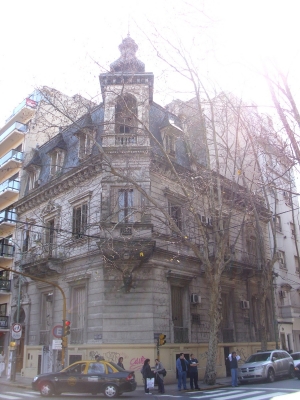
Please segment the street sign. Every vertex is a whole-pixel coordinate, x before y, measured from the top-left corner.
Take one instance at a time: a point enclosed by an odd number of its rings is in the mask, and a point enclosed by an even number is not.
[[[52,328],[52,333],[54,337],[59,338],[61,338],[63,335],[63,326],[61,325],[56,325],[58,326],[54,326],[53,330]]]
[[[18,333],[18,332],[22,331],[22,327],[21,324],[17,323],[14,323],[12,326],[12,331],[16,333]]]
[[[52,344],[52,349],[55,350],[61,350],[62,348],[62,340],[60,339],[53,339]]]
[[[22,325],[18,323],[14,323],[12,326],[12,330],[11,334],[13,339],[20,339],[22,335]]]

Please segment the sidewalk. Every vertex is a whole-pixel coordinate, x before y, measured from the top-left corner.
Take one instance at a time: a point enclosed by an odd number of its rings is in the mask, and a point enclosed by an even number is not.
[[[1,386],[9,386],[27,389],[27,390],[31,390],[31,386],[32,378],[22,377],[19,373],[16,376],[16,381],[14,382],[8,380],[3,376],[0,380]],[[218,388],[226,387],[231,386],[231,380],[230,376],[225,378],[217,378],[215,385],[210,385],[204,384],[199,380],[200,391],[207,390],[212,390]],[[174,393],[178,393],[177,386],[177,382],[170,384],[165,384],[165,388],[166,392],[170,394]],[[144,390],[143,385],[138,385],[137,391]],[[158,390],[155,387],[154,391]]]

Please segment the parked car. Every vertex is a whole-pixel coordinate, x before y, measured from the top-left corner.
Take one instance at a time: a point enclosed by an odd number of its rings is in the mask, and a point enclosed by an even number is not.
[[[266,380],[273,383],[276,378],[284,376],[288,376],[291,378],[295,378],[295,373],[293,361],[292,357],[286,351],[280,350],[273,350],[271,351],[259,352],[254,354],[249,357],[245,363],[238,368],[238,378],[240,383],[244,383],[252,381]]]
[[[73,364],[59,372],[42,374],[37,376],[33,379],[32,386],[33,390],[40,391],[42,396],[50,396],[54,394],[58,395],[64,392],[79,393],[91,393],[95,395],[102,392],[107,398],[113,398],[125,392],[130,392],[135,390],[137,386],[135,379],[135,375],[134,371],[127,371],[112,362],[102,361],[81,361]]]
[[[295,366],[300,363],[300,352],[294,352],[296,353],[292,353],[291,356],[293,358],[294,366]]]

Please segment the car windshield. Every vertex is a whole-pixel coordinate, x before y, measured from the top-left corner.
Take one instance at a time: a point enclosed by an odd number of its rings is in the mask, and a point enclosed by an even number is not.
[[[300,360],[300,353],[296,353],[298,354],[291,354],[291,356],[293,359],[294,360]]]
[[[265,361],[269,361],[270,359],[271,353],[258,353],[253,355],[252,355],[247,359],[246,363],[260,362]]]

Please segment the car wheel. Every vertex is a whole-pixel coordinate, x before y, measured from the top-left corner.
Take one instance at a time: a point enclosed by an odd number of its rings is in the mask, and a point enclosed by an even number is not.
[[[268,371],[268,373],[267,378],[268,382],[273,383],[275,380],[275,374],[273,369],[271,367]]]
[[[294,367],[290,366],[289,374],[289,378],[292,379],[296,378],[295,377],[295,371]]]
[[[117,397],[118,393],[118,391],[116,387],[117,386],[110,384],[112,385],[106,385],[104,389],[104,395],[109,398],[112,398]]]
[[[51,382],[43,381],[45,382],[41,382],[40,386],[39,384],[39,389],[42,396],[47,397],[52,396],[54,394],[54,390],[53,385]]]

